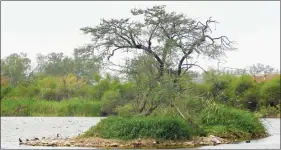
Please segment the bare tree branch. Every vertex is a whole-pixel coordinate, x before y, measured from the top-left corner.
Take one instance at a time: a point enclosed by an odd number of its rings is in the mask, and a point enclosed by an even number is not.
[[[159,22],[152,31],[148,40],[148,49],[151,50],[151,43],[152,37],[159,25]]]
[[[207,75],[209,73],[202,67],[196,64],[183,64],[184,67],[184,65],[191,66],[196,66],[203,70]]]

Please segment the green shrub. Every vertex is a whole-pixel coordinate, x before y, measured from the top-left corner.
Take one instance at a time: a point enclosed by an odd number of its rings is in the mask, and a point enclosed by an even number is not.
[[[258,106],[255,103],[259,97],[255,97],[253,93],[257,92],[251,88],[256,88],[256,84],[253,80],[251,76],[247,75],[242,75],[238,77],[233,75],[227,74],[216,77],[219,79],[216,79],[222,83],[224,83],[222,88],[219,91],[215,98],[220,103],[228,105],[234,107],[243,109],[248,108],[248,105],[251,99],[253,101],[251,106],[249,106],[249,109],[251,109],[255,110],[257,108],[253,108],[253,106]]]
[[[110,91],[106,91],[103,95],[101,99],[102,103],[101,114],[103,115],[116,114],[116,112],[114,112],[114,110],[117,106],[120,99],[120,95],[121,96],[119,91],[108,90]]]
[[[74,98],[70,100],[65,100],[61,101],[62,105],[65,106],[62,110],[65,110],[59,112],[60,114],[58,115],[63,116],[99,116],[101,108],[100,102],[95,101],[91,101],[79,99],[78,98]]]
[[[1,116],[26,116],[30,115],[29,111],[29,107],[33,102],[33,100],[31,100],[20,98],[11,98],[7,99],[5,98],[1,100]]]
[[[208,133],[215,134],[218,136],[222,136],[220,134],[224,133],[224,135],[228,135],[230,137],[244,138],[251,137],[256,137],[263,136],[267,133],[263,125],[259,120],[257,117],[256,117],[251,113],[247,111],[237,109],[233,108],[223,105],[216,105],[212,107],[208,107],[202,111],[200,116],[198,117]]]
[[[141,138],[149,139],[164,140],[178,140],[189,139],[192,135],[192,131],[185,121],[179,118],[161,117],[129,117],[125,118],[121,117],[109,117],[106,119],[104,119],[95,126],[91,128],[81,136],[84,137],[89,137],[96,136],[101,137],[107,139],[112,139],[131,140]]]
[[[41,92],[39,87],[35,85],[32,85],[28,87],[28,91],[26,95],[28,97],[36,97],[40,95],[40,91]]]
[[[100,100],[105,91],[109,90],[111,86],[110,80],[108,79],[102,79],[104,80],[100,80],[97,85],[94,85],[92,93],[95,99],[96,99]]]
[[[84,100],[76,98],[67,100],[64,100],[60,102],[56,101],[51,101],[34,99],[26,98],[6,98],[1,100],[1,116],[99,116],[100,110],[101,105],[100,102],[94,101]],[[19,109],[19,108],[24,106],[24,108]]]
[[[254,87],[255,88],[251,88],[246,91],[243,95],[242,98],[241,97],[244,107],[245,108],[249,110],[254,111],[258,109],[258,106],[260,98],[260,92],[258,88]]]
[[[281,101],[280,94],[281,94],[280,87],[280,76],[276,78],[269,81],[264,82],[260,90],[262,99],[261,104],[265,106],[269,105],[274,106],[280,104],[280,99]]]
[[[51,100],[57,100],[58,99],[58,95],[56,91],[57,90],[51,89],[47,89],[49,90],[45,90],[42,94],[42,99]]]
[[[210,90],[209,92],[210,87],[206,84],[202,84],[194,83],[193,86],[195,95],[196,94],[201,95],[205,97],[209,97],[210,95]]]
[[[18,86],[14,88],[7,94],[7,97],[25,97],[28,92],[28,91],[27,87],[23,86]]]
[[[83,85],[82,87],[75,90],[74,98],[75,97],[80,97],[90,99],[94,99],[94,97],[95,96],[91,95],[91,86],[89,85]]]
[[[280,104],[279,104],[275,106],[262,106],[259,110],[260,115],[261,113],[261,117],[280,117]]]
[[[243,75],[239,77],[238,80],[237,79],[234,83],[235,89],[235,94],[240,95],[242,94],[247,90],[253,87],[254,86],[254,82],[251,76],[247,75]]]
[[[220,92],[226,89],[230,86],[230,84],[235,78],[234,76],[227,74],[219,75],[215,75],[213,74],[208,77],[204,83],[205,84],[209,85],[209,90],[212,94],[213,96],[217,96],[221,93]]]
[[[133,116],[132,115],[134,112],[134,106],[133,108],[132,104],[127,104],[123,106],[117,106],[117,109],[116,107],[115,112],[117,112],[118,116],[125,117]]]
[[[115,88],[120,90],[119,91],[123,100],[131,100],[136,98],[137,92],[135,88],[135,85],[133,83],[129,82],[122,84],[118,84],[120,85]]]
[[[1,99],[5,97],[7,95],[9,95],[7,94],[13,90],[14,89],[10,86],[5,86],[7,87],[1,87]]]
[[[60,105],[60,103],[55,101],[53,102],[48,101],[44,100],[31,100],[33,99],[29,100],[32,101],[32,104],[28,105],[30,113],[29,111],[29,115],[32,116],[58,116],[58,113],[60,109],[64,106]]]

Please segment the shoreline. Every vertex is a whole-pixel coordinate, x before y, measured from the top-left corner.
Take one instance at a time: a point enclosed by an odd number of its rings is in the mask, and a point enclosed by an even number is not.
[[[97,140],[101,139],[99,138],[89,138],[77,137],[78,133],[71,136],[70,136],[66,134],[62,133],[63,137],[58,138],[54,135],[48,136],[49,135],[39,134],[35,135],[35,137],[29,136],[28,132],[27,134],[23,135],[25,136],[17,135],[15,141],[15,145],[18,145],[18,139],[17,137],[21,136],[19,137],[23,140],[22,146],[31,146],[32,149],[37,147],[38,146],[42,148],[41,146],[46,146],[46,148],[54,148],[58,147],[59,148],[63,147],[68,148],[66,147],[73,148],[78,147],[85,148],[89,148],[94,147],[99,148],[117,148],[113,145],[116,144],[114,140],[105,140],[110,142],[106,145],[108,145],[112,144],[112,146],[106,146],[102,147],[102,143],[98,143],[101,145],[94,145],[93,141],[93,145],[89,144],[92,139],[92,141]],[[171,143],[170,147],[165,146],[165,142],[160,142],[160,144],[156,145],[155,144],[153,148],[186,148],[198,148],[206,146],[210,146],[214,148],[215,148],[214,144],[212,143],[206,143],[204,144],[197,141],[197,143],[193,142],[191,141],[193,140],[188,140],[184,141],[176,141],[178,142],[182,142],[182,143],[186,142],[185,145],[172,143],[174,141],[167,141]],[[215,135],[221,137],[230,141],[226,142],[221,142],[223,143],[216,145],[220,147],[224,145],[231,145],[236,144],[233,146],[238,145],[245,144],[245,146],[248,146],[246,142],[247,139],[238,139],[226,137],[219,135]],[[125,147],[133,149],[146,148],[144,143],[149,142],[153,142],[153,140],[141,140],[141,143],[143,143],[140,148],[136,143],[139,142],[136,140],[132,140],[134,141],[128,141],[127,145],[120,143],[117,147],[120,148],[127,148]],[[248,140],[251,140],[249,146],[254,145],[251,143],[255,143],[254,140],[262,139],[267,137],[271,135],[269,133],[269,135],[257,138],[251,138]],[[35,138],[36,137],[40,139],[40,140],[33,141],[31,138]],[[30,139],[29,143],[26,143],[25,138],[26,138]],[[47,138],[42,138],[40,137],[44,136]],[[70,137],[68,139],[64,137]],[[152,147],[147,147],[147,148],[151,148]],[[135,143],[135,147],[134,145],[133,143]],[[38,143],[43,142],[40,144]],[[273,121],[276,122],[276,120]],[[279,122],[278,119],[277,122]]]
[[[75,136],[71,138],[63,138],[59,137],[51,138],[40,138],[42,139],[37,138],[28,140],[29,139],[22,139],[21,145],[34,146],[38,146],[61,147],[80,147],[103,148],[126,148],[130,149],[137,148],[194,148],[204,146],[209,146],[223,144],[230,144],[237,143],[248,140],[254,140],[264,138],[270,135],[268,135],[247,139],[237,138],[237,139],[220,135],[216,136],[210,135],[206,137],[194,137],[189,140],[161,141],[157,141],[153,139],[126,140],[106,139],[95,137],[85,137]]]
[[[132,140],[124,141],[126,140],[105,139],[97,137],[84,138],[78,137],[68,138],[62,139],[64,138],[45,138],[39,139],[37,138],[26,141],[20,144],[31,146],[40,146],[63,147],[80,147],[103,148],[125,148],[129,149],[138,148],[194,148],[202,146],[207,146],[223,144],[232,144],[238,141],[218,137],[211,135],[207,137],[195,137],[189,140],[167,141],[158,141],[151,139],[144,139]]]

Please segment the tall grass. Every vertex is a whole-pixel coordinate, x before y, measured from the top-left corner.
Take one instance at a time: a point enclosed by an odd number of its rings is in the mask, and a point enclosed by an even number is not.
[[[100,102],[96,101],[82,100],[77,98],[75,99],[64,100],[59,102],[57,101],[53,101],[41,100],[29,98],[9,98],[7,99],[2,99],[1,102],[1,116],[99,116],[100,110]]]
[[[83,134],[82,137],[89,137],[96,136],[108,139],[114,139],[129,140],[141,138],[147,139],[168,140],[176,140],[189,139],[193,133],[192,129],[189,126],[184,120],[179,118],[163,117],[110,117],[103,120]]]
[[[206,108],[206,109],[202,111],[200,116],[198,118],[205,128],[206,132],[210,134],[214,134],[221,137],[236,138],[253,138],[262,137],[266,135],[266,130],[262,123],[260,121],[253,113],[243,110],[233,108],[228,106],[222,105],[214,105],[216,106]]]

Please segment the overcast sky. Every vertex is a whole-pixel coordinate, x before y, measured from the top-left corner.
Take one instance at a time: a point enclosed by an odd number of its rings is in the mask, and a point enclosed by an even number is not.
[[[29,58],[35,62],[35,57],[37,53],[47,54],[51,52],[62,52],[68,55],[72,54],[74,48],[81,46],[89,42],[90,38],[82,33],[79,29],[86,26],[93,26],[99,23],[101,18],[109,18],[116,17],[121,18],[126,17],[130,17],[130,9],[135,7],[142,8],[150,7],[154,5],[163,4],[167,6],[167,10],[185,13],[188,16],[200,20],[206,20],[211,16],[220,23],[216,25],[216,34],[221,35],[226,35],[232,40],[236,41],[238,50],[227,54],[226,62],[223,66],[238,68],[242,68],[257,63],[261,63],[270,65],[276,68],[280,68],[280,1],[268,2],[267,1],[261,2],[257,1],[247,2],[242,1],[238,2],[230,1],[218,2],[202,2],[198,1],[190,2],[187,1],[183,2],[154,2],[144,1],[102,2],[86,1],[82,2],[74,1],[64,1],[59,2],[51,1],[38,2],[26,1],[24,2],[6,1],[1,3],[1,58],[13,53],[27,52]],[[217,64],[206,60],[200,60],[199,64],[205,67]]]

